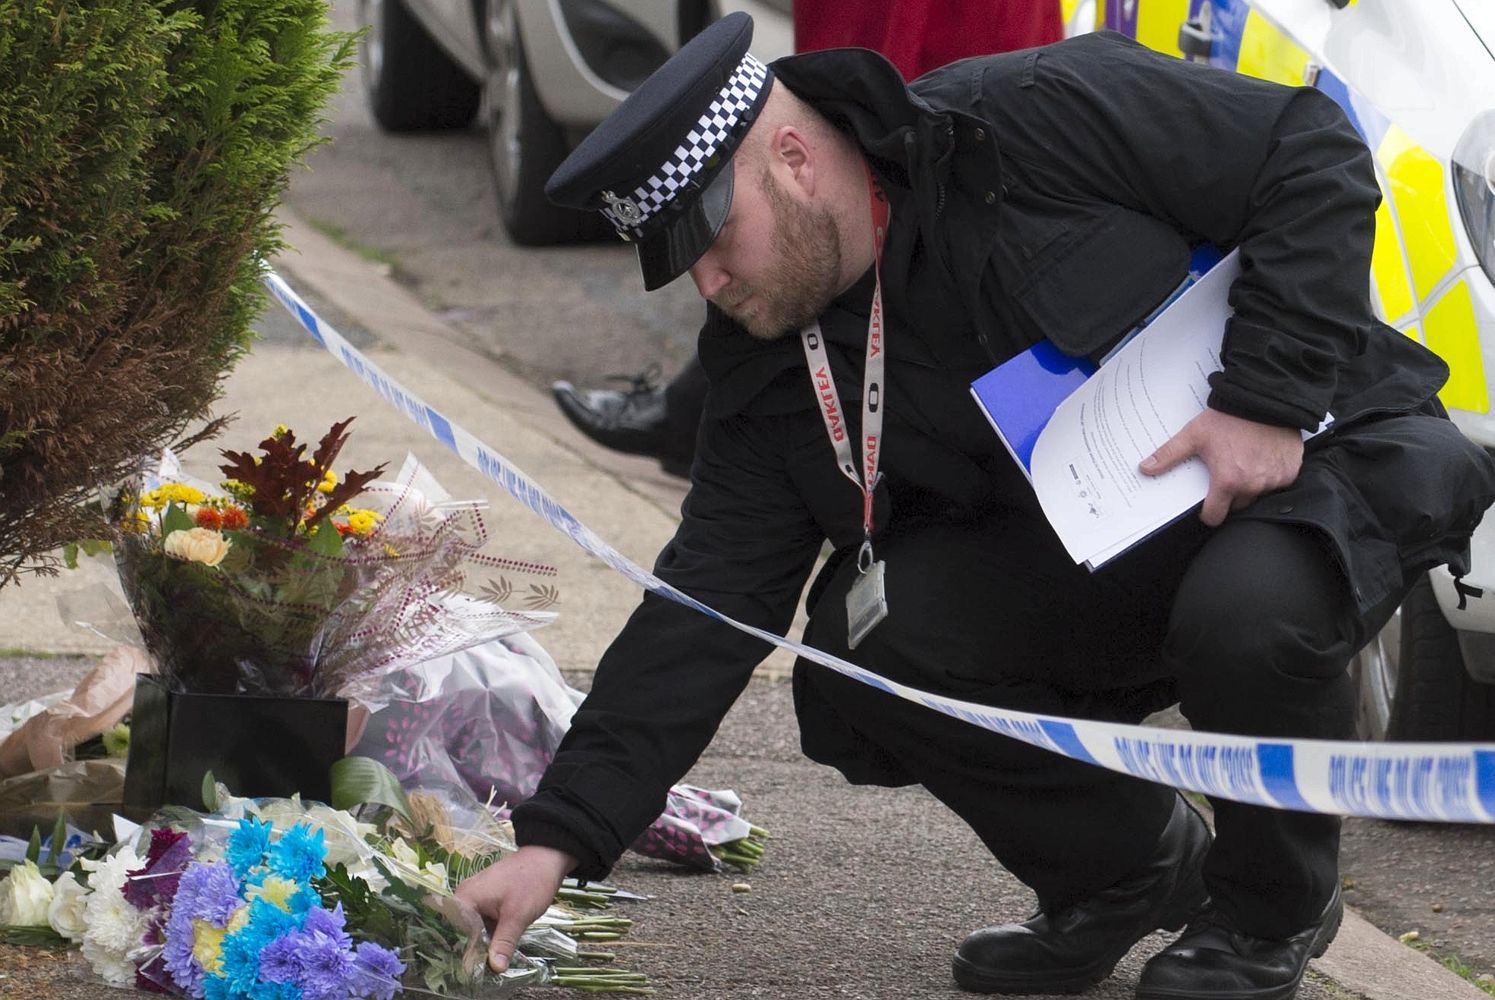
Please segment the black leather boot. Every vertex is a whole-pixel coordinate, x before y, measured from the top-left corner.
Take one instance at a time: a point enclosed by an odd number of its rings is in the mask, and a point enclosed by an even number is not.
[[[647,456],[658,460],[665,472],[687,477],[694,448],[694,427],[684,431],[671,418],[665,389],[656,385],[647,373],[631,378],[632,388],[625,390],[592,389],[578,390],[568,382],[558,381],[552,385],[552,394],[563,413],[574,426],[590,439],[616,451]]]
[[[1209,829],[1196,811],[1180,795],[1151,859],[1122,880],[1073,906],[1051,913],[1041,912],[1026,922],[979,929],[964,940],[954,957],[954,979],[961,988],[972,992],[1016,994],[1072,993],[1082,991],[1107,977],[1121,958],[1142,938],[1158,928],[1173,930],[1184,926],[1206,902],[1201,866],[1210,843]]]
[[[1141,1000],[1292,1000],[1303,977],[1309,960],[1323,955],[1338,931],[1343,915],[1342,900],[1338,886],[1318,921],[1285,940],[1258,938],[1237,931],[1226,917],[1211,908],[1201,913],[1175,942],[1150,960],[1143,969],[1136,995]]]

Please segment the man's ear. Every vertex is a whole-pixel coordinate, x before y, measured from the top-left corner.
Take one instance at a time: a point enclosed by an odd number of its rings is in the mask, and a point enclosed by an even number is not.
[[[780,179],[789,185],[799,188],[804,195],[814,195],[817,180],[815,151],[811,148],[804,135],[794,125],[781,125],[771,134],[769,150],[772,164],[780,174]]]

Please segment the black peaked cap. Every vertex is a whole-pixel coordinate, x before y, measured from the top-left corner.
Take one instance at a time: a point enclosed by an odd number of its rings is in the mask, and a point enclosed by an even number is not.
[[[771,87],[772,72],[748,52],[754,26],[750,16],[738,11],[712,24],[676,52],[576,147],[547,181],[545,194],[558,205],[603,212],[624,239],[636,243],[647,290],[657,288],[682,274],[709,248],[730,209],[732,189],[731,157],[757,115]]]

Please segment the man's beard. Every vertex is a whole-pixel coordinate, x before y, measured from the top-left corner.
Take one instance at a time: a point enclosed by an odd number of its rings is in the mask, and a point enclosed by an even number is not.
[[[784,193],[765,167],[759,179],[775,221],[770,245],[774,257],[761,279],[751,285],[735,283],[714,302],[757,339],[772,340],[802,328],[822,313],[838,293],[842,259],[840,235],[831,211],[805,208]]]

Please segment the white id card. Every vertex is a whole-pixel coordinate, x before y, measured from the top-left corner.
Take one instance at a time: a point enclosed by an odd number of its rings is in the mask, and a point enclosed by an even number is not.
[[[885,562],[879,560],[871,562],[865,570],[860,573],[848,592],[846,600],[848,620],[848,648],[853,649],[887,616],[888,612],[885,590]]]

